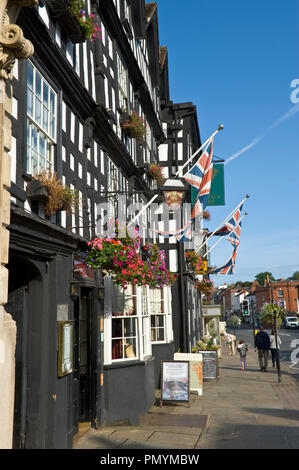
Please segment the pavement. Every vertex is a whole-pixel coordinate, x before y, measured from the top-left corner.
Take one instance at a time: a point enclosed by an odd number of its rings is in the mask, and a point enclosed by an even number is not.
[[[140,420],[138,426],[120,425],[105,426],[98,430],[90,429],[75,444],[74,449],[299,449],[299,369],[291,368],[289,362],[281,362],[281,380],[279,384],[276,370],[272,368],[271,358],[267,373],[260,371],[256,352],[251,347],[247,354],[247,367],[245,371],[241,371],[239,354],[230,357],[227,345],[223,344],[220,362],[220,377],[218,381],[204,381],[202,397],[191,393],[190,408],[186,404],[166,405],[160,406],[160,390],[156,390],[156,404]]]

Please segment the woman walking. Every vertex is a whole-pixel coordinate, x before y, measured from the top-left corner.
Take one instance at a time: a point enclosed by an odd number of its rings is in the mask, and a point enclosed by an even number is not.
[[[276,342],[275,337],[274,330],[271,331],[270,340],[270,347],[272,359],[272,364],[274,369],[276,363],[277,365],[278,349],[280,349],[281,341],[279,336],[277,336],[277,349],[276,346]]]

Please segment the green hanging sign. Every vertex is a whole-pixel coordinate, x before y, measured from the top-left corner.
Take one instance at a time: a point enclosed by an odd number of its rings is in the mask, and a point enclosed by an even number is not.
[[[212,179],[210,192],[208,201],[207,206],[221,206],[225,205],[224,177],[224,164],[214,163],[213,166]],[[192,208],[194,204],[197,196],[198,190],[191,186],[191,196]]]
[[[211,187],[208,201],[207,206],[225,206],[225,200],[224,177],[224,163],[213,164],[213,169]]]

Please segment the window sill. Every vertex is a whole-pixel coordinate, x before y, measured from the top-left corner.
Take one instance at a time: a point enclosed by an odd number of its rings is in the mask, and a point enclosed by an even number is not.
[[[147,364],[153,361],[155,357],[151,356],[146,356],[143,360],[137,359],[127,361],[127,360],[122,361],[118,362],[114,362],[110,364],[104,365],[104,370],[109,370],[121,368],[139,366]]]

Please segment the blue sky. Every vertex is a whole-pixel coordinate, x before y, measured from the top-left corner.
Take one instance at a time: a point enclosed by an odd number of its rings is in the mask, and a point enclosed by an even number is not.
[[[221,122],[225,129],[215,137],[214,154],[227,160],[252,142],[296,105],[291,102],[291,82],[299,77],[299,2],[295,0],[274,0],[242,2],[238,0],[188,0],[184,2],[177,0],[158,0],[159,38],[160,46],[168,46],[170,90],[171,99],[175,102],[192,102],[196,105],[202,141],[206,140]],[[271,271],[275,278],[290,277],[299,267],[299,111],[272,129],[253,147],[225,165],[226,206],[222,207],[210,207],[211,220],[204,225],[213,230],[232,211],[247,193],[251,196],[244,205],[243,212],[248,211],[243,223],[235,275],[227,276],[220,275],[212,277],[216,285],[243,280],[253,280],[255,275],[262,271]],[[211,253],[211,265],[219,266],[225,263],[232,253],[232,246],[224,239]],[[212,245],[218,240],[214,236]]]

